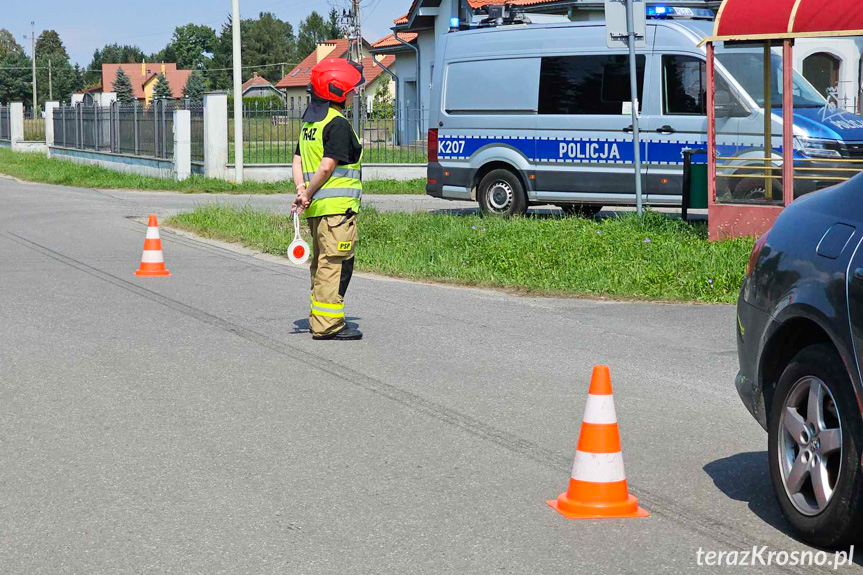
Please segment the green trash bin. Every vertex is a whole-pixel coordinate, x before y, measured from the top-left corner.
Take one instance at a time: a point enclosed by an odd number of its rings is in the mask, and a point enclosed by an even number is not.
[[[684,149],[682,152],[684,163],[682,199],[682,217],[684,220],[688,219],[688,209],[707,209],[707,205],[708,171],[706,163],[693,163],[693,156],[701,155],[706,156],[708,150],[700,149]]]

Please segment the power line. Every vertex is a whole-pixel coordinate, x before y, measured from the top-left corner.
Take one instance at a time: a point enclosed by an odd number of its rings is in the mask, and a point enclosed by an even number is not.
[[[250,65],[242,66],[242,69],[255,69],[268,67],[287,66],[295,67],[302,62],[276,62],[278,63],[255,65]],[[221,71],[232,71],[234,67],[227,67],[225,68],[218,68],[198,69],[192,70],[193,72],[206,73]],[[0,66],[0,73],[4,70],[31,70],[30,66],[25,67],[19,66]],[[96,72],[101,73],[102,69],[82,69],[79,70],[84,73],[91,72]],[[141,62],[126,62],[121,65],[134,65],[141,64]],[[36,70],[48,70],[49,66],[37,66]],[[149,64],[156,64],[160,62],[152,62]]]

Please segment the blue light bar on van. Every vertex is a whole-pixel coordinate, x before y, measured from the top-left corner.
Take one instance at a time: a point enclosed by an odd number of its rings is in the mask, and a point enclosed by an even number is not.
[[[450,21],[450,28],[459,28],[460,26],[460,22],[458,17],[452,17]]]
[[[663,5],[653,5],[647,6],[646,11],[647,18],[652,19],[702,19],[713,20],[715,16],[711,9],[697,8],[674,7]]]

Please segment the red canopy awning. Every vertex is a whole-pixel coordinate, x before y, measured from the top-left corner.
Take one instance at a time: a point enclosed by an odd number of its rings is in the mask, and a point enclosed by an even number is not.
[[[714,34],[708,41],[776,39],[812,37],[863,36],[863,0],[724,0],[717,15],[714,28]]]

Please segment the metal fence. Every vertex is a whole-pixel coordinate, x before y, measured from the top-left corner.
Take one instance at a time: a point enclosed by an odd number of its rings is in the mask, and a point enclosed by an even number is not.
[[[24,140],[30,142],[45,142],[45,122],[40,110],[25,109],[23,123],[23,132]]]
[[[64,106],[54,110],[54,137],[56,146],[166,159],[174,156],[173,114],[175,110],[188,109],[191,113],[191,145],[192,161],[203,162],[203,107],[180,101],[156,100],[147,107],[137,104],[125,105],[115,102],[108,106],[89,106],[80,103],[73,107]]]
[[[11,140],[10,110],[8,105],[0,105],[0,140]]]
[[[398,111],[386,114],[364,114],[360,119],[360,128],[357,133],[362,139],[365,163],[427,163],[426,135],[427,125],[427,112],[423,110],[410,110],[406,112]],[[243,108],[244,162],[250,164],[291,164],[303,122],[304,108],[266,107],[256,105]],[[233,112],[229,109],[229,158],[234,159],[233,133],[234,127]],[[352,118],[350,108],[344,113],[348,119]]]

